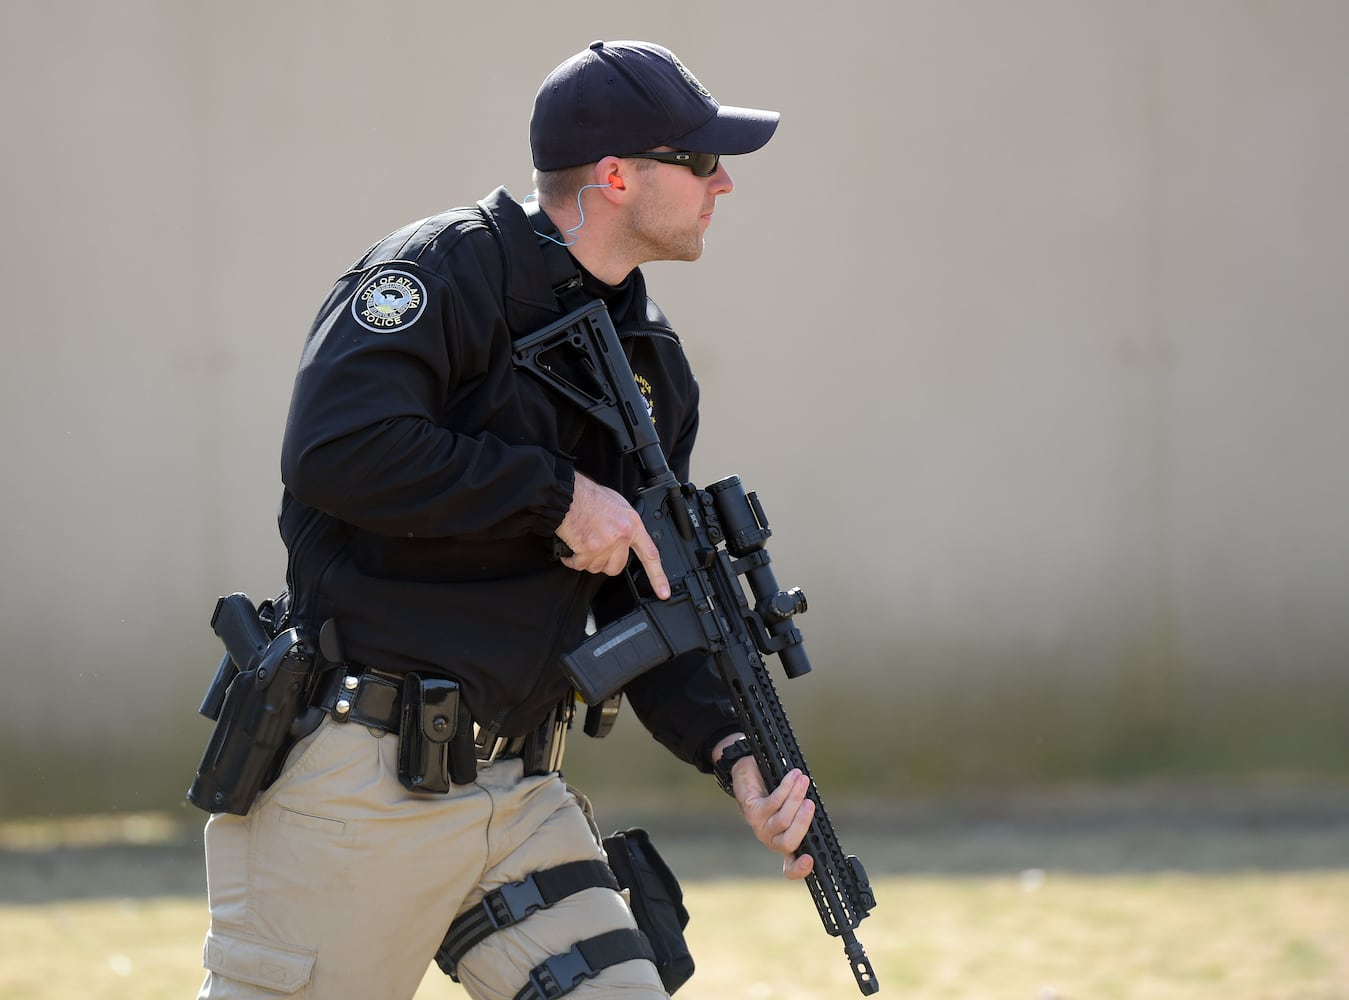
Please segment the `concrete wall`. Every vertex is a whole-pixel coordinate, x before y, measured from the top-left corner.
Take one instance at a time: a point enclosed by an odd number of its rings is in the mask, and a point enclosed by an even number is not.
[[[738,187],[719,212],[702,262],[651,266],[652,291],[683,332],[707,399],[697,481],[736,472],[765,499],[779,578],[810,595],[804,629],[817,671],[784,689],[813,760],[844,772],[886,753],[885,788],[1091,776],[1343,772],[1349,749],[1349,340],[1349,254],[1348,7],[1333,0],[768,3],[654,5],[398,2],[180,3],[16,0],[0,8],[5,135],[0,291],[5,299],[0,432],[5,468],[0,547],[1,813],[160,805],[185,788],[207,729],[193,711],[218,652],[206,623],[216,595],[239,588],[260,597],[279,588],[284,556],[274,531],[279,437],[302,336],[335,275],[386,230],[506,184],[518,197],[530,189],[526,121],[539,79],[595,37],[662,40],[725,102],[781,109],[784,123],[765,151],[728,162]]]

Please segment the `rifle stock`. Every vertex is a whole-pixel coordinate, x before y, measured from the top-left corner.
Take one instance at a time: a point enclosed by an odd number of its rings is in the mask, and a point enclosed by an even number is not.
[[[647,481],[633,504],[657,547],[672,593],[664,602],[653,595],[635,559],[625,574],[636,603],[633,611],[601,629],[562,659],[567,674],[587,704],[599,704],[638,676],[683,653],[702,650],[712,657],[734,700],[736,711],[768,789],[776,787],[793,768],[811,776],[763,657],[777,654],[789,678],[811,670],[794,616],[807,608],[803,593],[779,589],[764,544],[772,534],[756,494],[746,493],[737,476],[727,477],[702,490],[678,484],[665,459],[604,303],[596,300],[516,343],[514,361],[608,427],[625,453],[635,453]],[[840,938],[861,993],[877,993],[879,985],[863,947],[852,932],[876,904],[865,871],[858,858],[843,853],[812,776],[808,793],[816,811],[800,850],[815,860],[806,882],[827,933]],[[582,357],[584,365],[564,364],[568,353]],[[748,601],[740,577],[747,579],[755,604]]]

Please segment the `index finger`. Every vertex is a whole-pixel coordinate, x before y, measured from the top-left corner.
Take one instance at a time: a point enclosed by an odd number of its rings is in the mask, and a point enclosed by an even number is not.
[[[641,563],[656,595],[663,600],[670,596],[670,587],[659,556],[659,550],[644,526],[639,526],[640,534],[634,538],[631,547]]]

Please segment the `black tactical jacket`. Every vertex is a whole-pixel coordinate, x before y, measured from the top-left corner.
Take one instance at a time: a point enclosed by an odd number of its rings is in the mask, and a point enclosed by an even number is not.
[[[557,657],[582,642],[588,611],[595,605],[600,622],[626,609],[622,582],[566,569],[553,558],[554,533],[570,505],[575,470],[632,498],[641,482],[633,460],[619,456],[609,433],[511,361],[512,339],[557,319],[560,311],[530,219],[503,187],[482,201],[409,225],[376,244],[338,282],[318,313],[302,354],[282,450],[281,533],[290,553],[289,584],[297,616],[315,623],[335,617],[349,660],[386,670],[444,674],[460,681],[476,720],[496,733],[519,736],[538,724],[569,689]],[[605,298],[673,471],[684,481],[698,424],[698,388],[674,330],[646,295],[643,275],[636,271],[617,289],[586,278],[587,290]],[[679,756],[706,771],[711,743],[737,728],[724,686],[707,658],[692,655],[654,669],[628,686],[627,697],[648,729]]]

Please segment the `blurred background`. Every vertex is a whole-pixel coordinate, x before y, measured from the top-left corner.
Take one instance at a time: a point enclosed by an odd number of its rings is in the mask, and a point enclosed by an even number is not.
[[[666,43],[722,102],[781,110],[778,136],[760,153],[727,161],[737,190],[721,204],[701,262],[648,267],[651,291],[683,335],[706,401],[695,482],[737,474],[760,495],[775,532],[770,548],[781,584],[805,589],[811,609],[800,621],[816,670],[779,686],[825,795],[879,804],[1076,789],[1304,789],[1343,800],[1349,772],[1349,170],[1349,8],[1335,0],[1025,0],[643,5],[320,1],[181,4],[165,0],[16,0],[0,7],[4,130],[0,440],[5,467],[1,532],[0,817],[181,809],[210,725],[195,712],[220,651],[208,623],[217,596],[241,589],[260,601],[283,587],[284,553],[275,531],[280,436],[303,336],[334,278],[386,231],[505,186],[521,198],[531,189],[527,121],[538,82],[593,39],[644,38]],[[718,793],[651,743],[628,713],[607,746],[574,736],[571,766],[590,792],[714,804]]]

